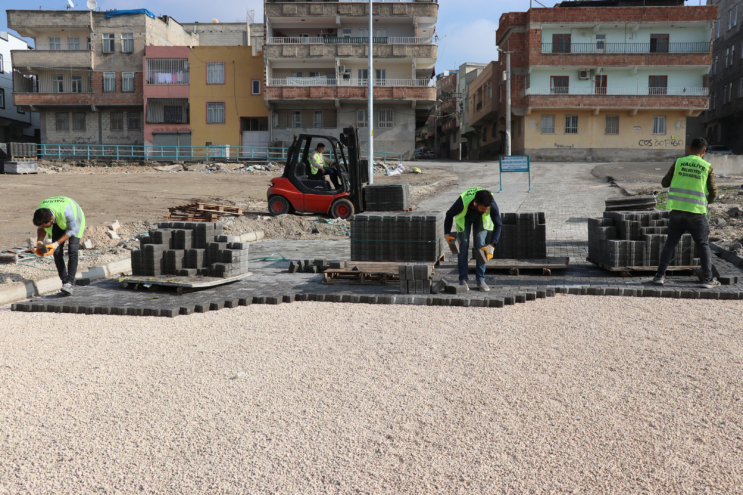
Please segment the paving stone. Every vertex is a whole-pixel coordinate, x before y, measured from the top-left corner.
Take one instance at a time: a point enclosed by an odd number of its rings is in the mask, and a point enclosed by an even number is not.
[[[504,299],[504,304],[507,305],[515,305],[516,301],[516,300],[515,296],[505,296]]]
[[[196,304],[195,307],[195,312],[200,313],[204,313],[208,312],[211,308],[211,304],[209,303],[205,303],[207,304]]]
[[[515,297],[515,302],[518,303],[525,303],[527,302],[527,298],[526,294],[522,293],[521,294],[517,294]]]
[[[536,295],[537,298],[539,299],[543,299],[547,297],[547,291],[545,290],[537,290]]]
[[[225,306],[225,301],[222,301],[218,302],[212,302],[208,308],[212,311],[217,311],[223,309]]]
[[[229,299],[231,300],[226,300],[224,303],[224,307],[227,308],[231,309],[235,308],[239,306],[239,299]]]
[[[253,299],[253,297],[249,297],[245,298],[240,298],[238,301],[240,306],[247,306],[252,305]]]
[[[488,302],[488,307],[491,307],[500,308],[504,307],[504,300],[502,299],[489,299]]]
[[[195,310],[195,306],[187,306],[185,307],[181,307],[179,313],[180,315],[184,315],[187,316],[193,314]]]
[[[265,304],[272,305],[277,305],[282,303],[283,301],[283,297],[269,296],[270,297],[265,297]]]
[[[308,299],[307,294],[297,294],[296,297],[296,301],[299,302],[304,302],[308,301]]]
[[[296,299],[296,294],[287,294],[283,296],[283,302],[286,303],[293,303]]]

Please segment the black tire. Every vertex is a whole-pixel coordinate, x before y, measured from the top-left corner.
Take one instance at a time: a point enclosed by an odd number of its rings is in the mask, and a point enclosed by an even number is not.
[[[269,200],[268,205],[269,211],[273,216],[277,216],[289,213],[290,209],[290,204],[284,197],[280,196],[274,196]]]
[[[333,218],[338,218],[347,219],[354,215],[354,206],[349,200],[345,199],[340,199],[335,201],[331,207],[330,213]]]

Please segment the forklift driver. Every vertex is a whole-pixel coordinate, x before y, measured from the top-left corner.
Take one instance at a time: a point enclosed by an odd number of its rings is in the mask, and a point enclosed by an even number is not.
[[[315,151],[312,153],[310,167],[310,178],[315,179],[324,180],[324,176],[328,175],[336,190],[341,188],[338,180],[338,175],[336,170],[332,168],[326,167],[325,159],[323,155],[325,146],[323,143],[319,143]]]

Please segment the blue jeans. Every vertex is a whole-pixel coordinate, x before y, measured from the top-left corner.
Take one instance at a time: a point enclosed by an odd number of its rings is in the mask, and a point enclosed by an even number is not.
[[[464,232],[458,233],[460,246],[459,247],[458,264],[459,280],[468,280],[468,270],[470,253],[469,244],[470,232],[474,230],[473,235],[476,250],[480,249],[486,245],[488,231],[483,228],[482,221],[482,215],[467,215],[465,218],[465,227]],[[486,264],[477,264],[475,272],[477,280],[484,279]]]

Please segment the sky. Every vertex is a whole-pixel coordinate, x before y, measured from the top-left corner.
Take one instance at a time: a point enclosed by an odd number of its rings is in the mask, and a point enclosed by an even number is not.
[[[439,0],[439,12],[437,28],[439,38],[438,60],[436,66],[437,73],[450,69],[456,69],[464,62],[487,63],[497,59],[497,52],[495,44],[495,34],[500,16],[505,12],[514,11],[527,11],[531,0]],[[256,22],[262,22],[263,0],[222,0],[214,4],[200,0],[150,0],[146,2],[140,2],[136,0],[98,0],[98,6],[102,11],[115,8],[120,10],[146,8],[156,15],[169,15],[181,22],[210,22],[214,17],[223,22],[245,21],[248,10],[254,10]],[[20,9],[41,8],[47,10],[60,10],[65,8],[67,0],[2,0],[3,7]],[[7,17],[4,12],[0,21],[0,30],[7,30]],[[77,4],[76,10],[86,10],[85,4],[86,0],[71,0]],[[540,0],[544,6],[551,7],[560,2],[554,0]],[[687,4],[697,4],[699,0],[689,0]]]

